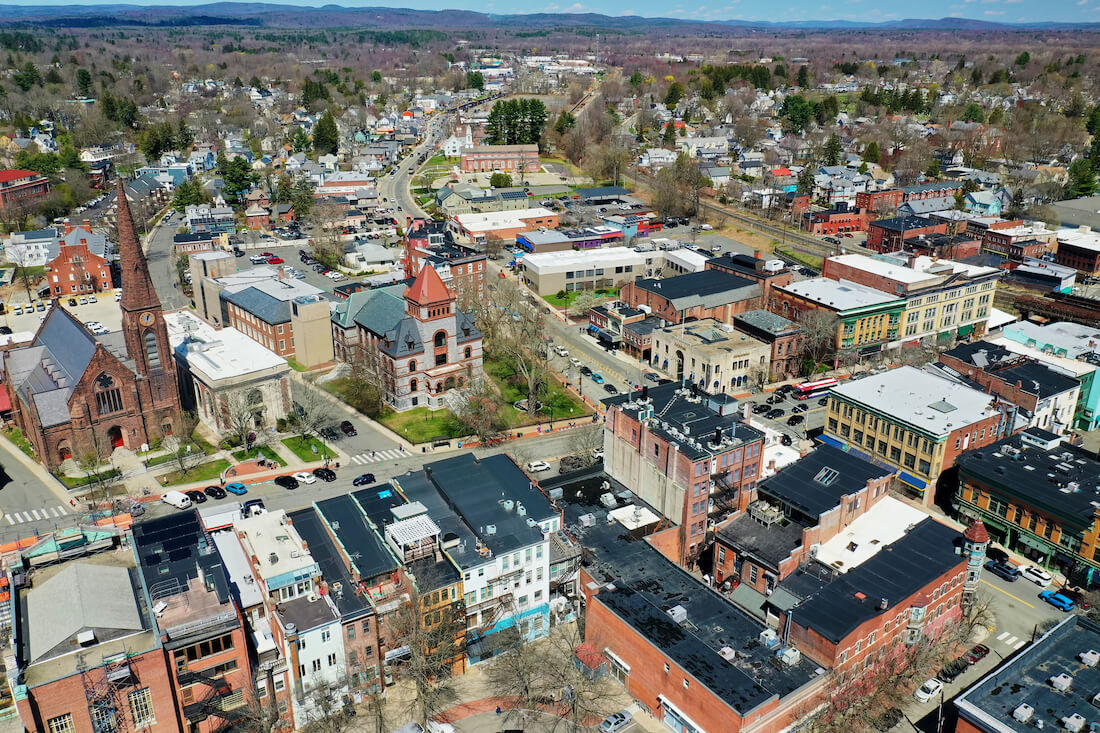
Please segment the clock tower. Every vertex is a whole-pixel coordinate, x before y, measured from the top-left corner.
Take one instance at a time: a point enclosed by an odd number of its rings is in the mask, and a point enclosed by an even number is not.
[[[117,223],[122,292],[121,301],[121,324],[128,356],[134,363],[133,370],[138,377],[137,388],[140,394],[147,434],[150,438],[171,431],[171,422],[180,409],[176,372],[160,302],[153,285],[145,256],[135,229],[123,182],[119,179],[117,189]]]

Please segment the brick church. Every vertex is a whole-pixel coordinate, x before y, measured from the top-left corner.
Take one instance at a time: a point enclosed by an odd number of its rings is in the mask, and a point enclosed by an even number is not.
[[[176,373],[160,301],[156,295],[120,178],[117,191],[117,221],[122,292],[121,305],[121,330],[97,337],[56,300],[31,343],[2,353],[4,383],[11,399],[14,420],[35,449],[41,461],[52,468],[68,458],[96,453],[104,457],[120,446],[134,451],[155,439],[171,434],[181,408]]]

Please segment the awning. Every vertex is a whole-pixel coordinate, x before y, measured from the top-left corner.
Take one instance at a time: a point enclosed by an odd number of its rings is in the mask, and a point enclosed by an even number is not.
[[[385,654],[384,661],[388,663],[393,660],[407,657],[411,655],[411,650],[409,646],[406,645],[389,650]]]
[[[970,335],[974,331],[974,327],[973,323],[968,325],[963,325],[958,328],[958,335],[961,337],[965,337]]]
[[[590,324],[587,328],[588,331],[591,332],[595,333],[599,331],[598,327]]]
[[[847,446],[840,440],[825,434],[821,434],[816,439],[820,442],[835,447],[842,450],[847,450]]]
[[[1026,534],[1021,533],[1017,539],[1023,545],[1042,552],[1048,552],[1049,548],[1040,540],[1032,537]]]
[[[904,483],[923,492],[927,487],[927,482],[903,471],[899,471],[897,478]]]
[[[609,343],[616,343],[618,339],[617,339],[615,335],[601,329],[602,330],[597,330],[596,335],[597,339]]]

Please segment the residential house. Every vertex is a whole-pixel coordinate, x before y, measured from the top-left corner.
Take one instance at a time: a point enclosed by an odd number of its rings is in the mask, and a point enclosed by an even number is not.
[[[16,169],[0,170],[0,211],[16,211],[21,210],[30,212],[49,195],[50,188],[48,178],[36,172]]]

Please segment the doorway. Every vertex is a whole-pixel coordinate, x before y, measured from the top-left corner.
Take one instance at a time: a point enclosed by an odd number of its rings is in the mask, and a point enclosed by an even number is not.
[[[123,447],[124,443],[122,431],[119,426],[115,426],[110,428],[107,434],[108,440],[112,448],[116,448]]]

